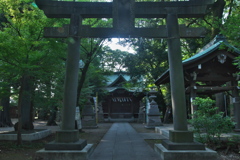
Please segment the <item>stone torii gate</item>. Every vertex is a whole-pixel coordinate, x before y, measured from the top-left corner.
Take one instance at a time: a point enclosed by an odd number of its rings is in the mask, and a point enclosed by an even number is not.
[[[46,145],[45,150],[63,150],[67,148],[69,150],[83,149],[87,144],[85,140],[79,140],[78,135],[78,131],[74,129],[77,88],[78,70],[80,51],[80,38],[135,38],[139,37],[152,38],[166,38],[168,42],[168,53],[170,68],[170,78],[172,98],[173,114],[174,130],[170,132],[170,139],[164,143],[164,147],[171,150],[172,146],[183,146],[186,150],[197,144],[193,144],[193,133],[188,131],[187,124],[184,83],[181,53],[180,42],[180,38],[195,38],[204,36],[204,28],[189,28],[178,24],[178,18],[190,18],[203,17],[206,13],[208,9],[214,2],[214,0],[195,0],[181,1],[159,2],[135,2],[135,0],[113,0],[113,2],[70,2],[46,0],[35,0],[38,7],[44,11],[45,15],[49,18],[70,18],[70,23],[62,27],[50,28],[45,28],[44,36],[51,38],[71,38],[68,44],[68,50],[64,91],[64,101],[62,125],[61,131],[56,133],[56,139],[53,143]],[[166,18],[167,22],[167,26],[159,26],[156,28],[135,28],[135,18]],[[91,28],[91,26],[82,25],[82,18],[113,18],[113,28]],[[200,148],[204,147],[200,145]]]

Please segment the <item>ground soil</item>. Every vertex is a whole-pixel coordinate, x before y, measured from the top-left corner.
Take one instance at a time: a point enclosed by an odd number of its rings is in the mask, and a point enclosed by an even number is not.
[[[43,139],[30,142],[23,142],[23,146],[18,146],[17,147],[16,142],[10,141],[0,141],[0,160],[34,160],[36,151],[37,151],[43,148],[45,144],[54,140],[55,139],[55,135],[54,133],[49,136]],[[102,138],[111,126],[113,124],[109,123],[99,123],[97,129],[83,129],[80,133],[80,138],[83,139],[87,140],[87,143],[92,144],[94,144],[94,148],[99,143]]]
[[[54,140],[55,138],[55,134],[51,134],[51,135],[41,140],[34,141],[30,142],[25,142],[24,141],[23,146],[18,146],[17,147],[16,142],[8,141],[0,141],[0,160],[34,160],[35,156],[35,152],[43,148],[45,144]],[[108,130],[111,126],[113,124],[109,123],[99,123],[97,129],[83,129],[80,133],[80,138],[82,139],[86,139],[88,143],[93,144],[95,148],[97,145]],[[220,149],[216,149],[219,155],[219,160],[240,160],[240,157],[239,150],[229,148],[227,154],[226,153],[227,149],[228,148],[224,147]],[[154,129],[148,129],[144,128],[144,124],[135,123],[131,123],[131,124],[136,131],[140,133],[155,133]],[[147,143],[153,148],[155,143],[161,143],[161,141],[159,140],[146,140]]]

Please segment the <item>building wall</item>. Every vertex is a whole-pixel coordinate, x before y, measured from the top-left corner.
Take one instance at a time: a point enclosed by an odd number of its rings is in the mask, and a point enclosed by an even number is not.
[[[115,119],[124,118],[137,118],[138,116],[139,109],[140,105],[140,101],[133,93],[123,89],[118,89],[111,93],[105,98],[105,102],[102,105],[105,118],[111,118]]]

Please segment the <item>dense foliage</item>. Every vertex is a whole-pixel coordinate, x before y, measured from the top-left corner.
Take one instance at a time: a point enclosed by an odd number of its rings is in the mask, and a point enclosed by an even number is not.
[[[196,133],[198,138],[203,142],[211,142],[215,140],[214,137],[218,138],[218,140],[220,140],[220,136],[224,133],[226,133],[231,132],[234,127],[234,121],[233,123],[230,117],[223,117],[223,112],[217,112],[218,108],[214,106],[215,101],[209,98],[210,97],[205,98],[201,98],[197,97],[194,101],[193,99],[193,104],[197,106],[198,110],[194,112],[193,116],[194,118],[190,120],[189,121],[193,127],[193,131]]]
[[[42,11],[38,9],[33,0],[2,0],[0,4],[0,67],[1,71],[0,78],[0,96],[1,102],[9,101],[9,98],[14,99],[19,106],[28,106],[28,119],[33,109],[39,109],[43,118],[48,118],[50,112],[62,107],[62,97],[67,45],[65,39],[47,39],[43,37],[43,27],[49,27],[62,26],[62,24],[69,24],[69,20],[63,19],[51,19],[46,17]],[[105,80],[104,75],[111,72],[123,70],[129,72],[132,77],[132,82],[126,86],[138,85],[147,88],[153,86],[154,80],[160,75],[168,69],[167,44],[166,40],[160,39],[154,39],[136,38],[134,39],[124,39],[119,43],[124,46],[129,45],[135,50],[136,54],[111,49],[107,46],[110,42],[105,39],[82,39],[81,44],[81,59],[85,64],[83,68],[79,69],[79,73],[78,100],[76,104],[82,106],[86,102],[85,95],[91,91],[98,92],[101,97],[107,93],[98,89],[105,85]],[[182,51],[182,55],[183,59],[189,58],[194,54],[219,33],[224,34],[232,45],[239,47],[239,24],[240,16],[239,1],[235,0],[216,0],[216,2],[207,15],[200,18],[195,18],[179,19],[179,24],[183,24],[189,27],[205,27],[207,31],[206,38],[190,39],[181,39]],[[146,19],[137,18],[135,22],[135,27],[139,28],[144,27],[155,27],[166,24],[165,19],[158,18]],[[83,24],[93,27],[112,27],[112,19],[84,18]],[[169,85],[163,85],[159,87],[159,106],[163,106],[170,101]],[[145,83],[137,84],[139,78],[143,79]],[[4,106],[9,105],[6,103],[0,105],[5,111]],[[238,57],[235,63],[240,65]]]

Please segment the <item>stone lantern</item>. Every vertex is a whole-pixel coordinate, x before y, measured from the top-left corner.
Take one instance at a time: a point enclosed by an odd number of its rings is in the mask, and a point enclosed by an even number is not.
[[[145,127],[148,128],[154,128],[158,126],[162,126],[163,125],[161,120],[160,115],[161,115],[157,104],[154,100],[156,97],[156,95],[157,91],[153,88],[151,88],[150,92],[149,90],[150,107],[147,114],[148,115],[147,118],[147,123]]]

